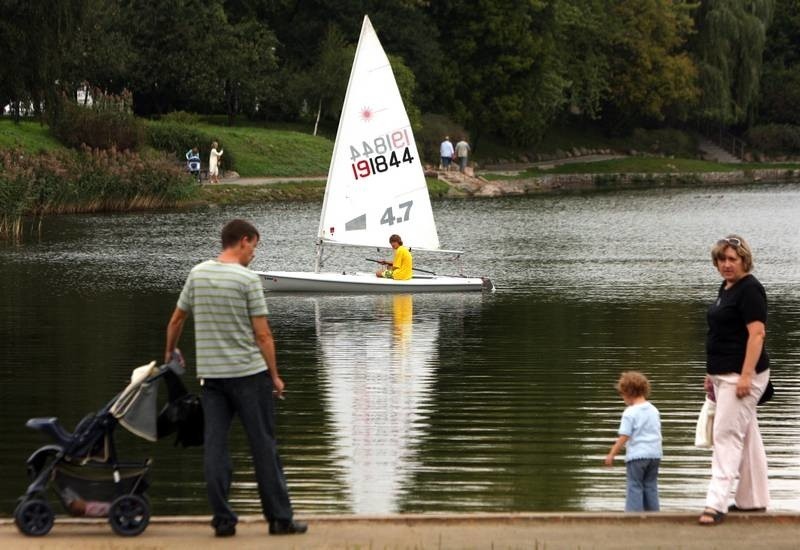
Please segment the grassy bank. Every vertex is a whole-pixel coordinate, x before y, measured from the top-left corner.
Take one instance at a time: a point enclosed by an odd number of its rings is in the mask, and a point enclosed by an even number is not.
[[[188,201],[190,205],[195,204],[218,205],[243,204],[276,201],[299,200],[322,200],[326,182],[314,180],[309,181],[293,182],[259,185],[232,185],[228,184],[216,185],[203,185],[199,190],[195,200]]]
[[[192,126],[211,139],[219,141],[223,149],[229,148],[236,164],[234,168],[242,177],[289,177],[323,175],[327,173],[333,146],[332,140],[288,129],[274,129],[251,125],[229,127],[202,122]],[[12,120],[3,118],[0,122],[0,148],[8,150],[15,148],[31,153],[67,150],[51,133],[48,127],[35,121],[25,120],[15,125]],[[192,143],[180,144],[181,154],[190,148]]]
[[[720,172],[730,172],[748,170],[777,168],[800,169],[800,163],[783,163],[779,164],[765,163],[748,163],[734,164],[713,162],[696,159],[634,156],[625,158],[591,162],[577,163],[534,167],[523,171],[517,174],[483,174],[489,180],[525,179],[548,174],[618,174],[641,173],[678,173],[682,174]]]
[[[205,133],[214,136],[223,148],[230,147],[235,151],[236,161],[235,170],[243,177],[290,177],[323,175],[327,173],[334,144],[326,138],[293,131],[250,126],[232,127],[218,126],[205,123],[201,123],[196,126]]]
[[[15,149],[20,149],[32,153],[64,149],[57,139],[51,135],[48,127],[37,122],[33,121],[22,121],[18,124],[14,124],[13,120],[6,118],[0,118],[0,149],[4,150]]]
[[[200,187],[196,195],[186,201],[187,205],[203,204],[208,205],[219,205],[242,204],[276,201],[288,201],[323,200],[326,182],[317,180],[310,180],[258,185],[237,185],[233,184],[211,185],[204,185]],[[435,178],[426,178],[431,199],[446,196],[450,190],[449,185]]]

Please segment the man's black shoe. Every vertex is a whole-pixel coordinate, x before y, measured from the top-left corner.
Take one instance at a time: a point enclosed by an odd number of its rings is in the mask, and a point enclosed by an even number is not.
[[[308,527],[306,523],[291,521],[284,521],[274,520],[269,522],[269,533],[272,535],[281,535],[302,534],[306,532]]]
[[[213,524],[215,531],[215,537],[227,537],[234,536],[236,532],[235,522],[222,521],[218,522],[214,522]]]

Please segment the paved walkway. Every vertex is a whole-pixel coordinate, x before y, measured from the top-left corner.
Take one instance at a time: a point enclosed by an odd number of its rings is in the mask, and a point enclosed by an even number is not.
[[[519,163],[499,165],[493,165],[482,167],[482,172],[500,173],[513,175],[532,167],[545,167],[566,164],[592,162],[621,158],[625,158],[626,155],[589,155],[577,157],[571,157],[531,163]],[[241,185],[266,185],[279,183],[313,181],[326,181],[328,176],[319,176],[279,177],[248,177],[220,178],[220,184]],[[444,179],[459,179],[460,175],[456,169],[449,172],[440,172]],[[204,180],[202,185],[213,185]]]
[[[304,535],[271,538],[263,521],[253,517],[242,518],[234,538],[214,539],[207,517],[154,518],[146,531],[138,537],[126,538],[115,536],[105,521],[59,519],[48,536],[28,539],[17,532],[11,520],[0,520],[0,547],[4,550],[37,548],[50,549],[197,549],[201,548],[272,549],[308,548],[313,549],[494,549],[678,549],[712,549],[729,550],[763,548],[774,550],[800,548],[800,514],[773,514],[729,515],[723,524],[706,528],[696,524],[696,514],[668,513],[646,515],[597,513],[539,513],[535,514],[452,514],[398,515],[385,517],[333,516],[308,516],[309,532]]]
[[[719,146],[707,139],[701,139],[698,145],[704,160],[725,163],[742,163],[741,159],[733,155]]]

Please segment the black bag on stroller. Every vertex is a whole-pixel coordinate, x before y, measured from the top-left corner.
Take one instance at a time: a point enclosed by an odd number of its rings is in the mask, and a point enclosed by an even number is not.
[[[136,435],[152,441],[175,430],[184,429],[187,418],[176,417],[170,425],[164,424],[163,431],[156,413],[159,381],[166,380],[169,400],[163,410],[174,408],[176,402],[194,400],[178,377],[184,372],[181,355],[177,351],[170,362],[159,367],[153,362],[134,370],[129,385],[101,409],[82,418],[72,433],[64,429],[56,418],[30,418],[25,426],[47,433],[53,442],[37,449],[27,460],[28,472],[32,481],[19,501],[14,514],[16,525],[21,532],[30,536],[42,536],[49,532],[54,522],[54,512],[47,500],[47,490],[51,483],[66,512],[74,516],[107,517],[115,534],[134,537],[144,531],[150,520],[150,506],[145,492],[148,487],[147,475],[151,464],[150,459],[140,462],[123,462],[118,459],[113,435],[116,425],[120,424]],[[202,427],[199,443],[194,439],[195,444],[202,444]],[[202,409],[198,415],[202,426]],[[197,421],[197,411],[191,420]]]

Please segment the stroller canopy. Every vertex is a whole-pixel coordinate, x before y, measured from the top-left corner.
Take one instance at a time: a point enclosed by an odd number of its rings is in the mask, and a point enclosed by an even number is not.
[[[188,392],[178,378],[186,371],[180,360],[180,355],[176,352],[172,361],[157,368],[155,361],[137,368],[133,370],[129,384],[115,399],[110,409],[110,413],[127,429],[134,434],[147,440],[155,442],[159,437],[157,408],[158,402],[158,383],[165,376],[172,377],[168,380],[169,400],[174,401]]]

